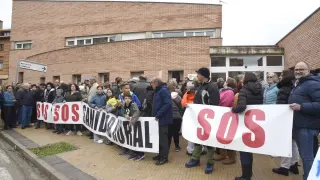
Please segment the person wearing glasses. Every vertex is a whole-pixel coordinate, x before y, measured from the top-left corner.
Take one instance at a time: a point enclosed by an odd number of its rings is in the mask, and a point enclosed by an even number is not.
[[[268,86],[264,89],[264,93],[263,104],[276,104],[277,97],[279,89],[278,90],[277,84],[279,81],[277,74],[272,72],[268,72],[270,73],[267,73],[267,80]]]
[[[300,155],[302,160],[304,173],[303,180],[307,180],[308,176],[314,160],[315,154],[314,149],[315,137],[319,134],[320,124],[320,76],[315,76],[310,73],[310,68],[308,64],[304,62],[300,62],[295,65],[294,73],[296,80],[294,89],[292,91],[287,104],[290,104],[290,108],[294,111],[293,122],[293,139],[296,141]]]

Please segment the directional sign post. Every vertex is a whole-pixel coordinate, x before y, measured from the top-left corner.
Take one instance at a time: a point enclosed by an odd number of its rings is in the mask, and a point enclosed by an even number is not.
[[[18,60],[17,66],[16,73],[17,71],[16,76],[16,82],[18,82],[18,70],[19,68],[31,70],[36,71],[42,72],[46,73],[47,71],[47,65],[38,63],[37,62],[33,62],[24,60],[20,60],[19,62]]]

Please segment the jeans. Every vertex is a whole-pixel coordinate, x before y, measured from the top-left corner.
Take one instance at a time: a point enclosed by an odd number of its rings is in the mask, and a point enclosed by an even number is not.
[[[159,126],[159,156],[163,158],[168,158],[169,151],[168,134],[168,125],[161,125],[163,126]]]
[[[192,155],[192,159],[195,160],[200,160],[200,158],[202,151],[203,148],[202,145],[196,144],[195,143],[194,148]],[[207,159],[207,163],[213,164],[215,162],[213,161],[214,155],[214,148],[212,147],[206,146],[207,148],[207,153],[206,155]]]
[[[20,111],[22,111],[21,115],[22,113],[21,122],[21,127],[23,128],[27,126],[27,124],[28,126],[31,120],[32,111],[33,107],[31,106],[22,106],[22,110]]]
[[[303,168],[304,172],[303,176],[303,180],[307,180],[307,179],[313,163],[315,155],[314,148],[315,138],[313,138],[319,134],[319,130],[317,129],[309,129],[303,128],[301,129],[293,129],[293,137],[297,144],[299,151],[303,164]]]
[[[244,152],[240,152],[240,159],[242,167],[244,165],[251,165],[252,167],[253,159],[253,155],[252,153]]]
[[[283,167],[287,169],[288,169],[293,165],[299,161],[299,154],[297,145],[295,141],[293,139],[292,142],[292,157],[281,157],[280,159],[280,163],[281,167]]]

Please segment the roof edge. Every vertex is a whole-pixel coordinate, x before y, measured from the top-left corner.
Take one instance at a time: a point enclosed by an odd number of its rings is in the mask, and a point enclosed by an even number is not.
[[[193,4],[200,5],[207,5],[222,6],[222,4],[219,4],[213,3],[208,0],[203,0],[200,2],[179,2],[183,0],[176,0],[176,2],[171,2],[168,0],[12,0],[15,1],[33,1],[50,2],[115,2],[126,3],[124,2],[131,3],[155,3],[172,4],[186,4],[195,5]]]
[[[317,8],[317,9],[308,16],[301,22],[288,33],[281,39],[275,44],[277,45],[283,40],[287,37],[297,29],[308,20],[315,14],[320,10],[320,7]]]

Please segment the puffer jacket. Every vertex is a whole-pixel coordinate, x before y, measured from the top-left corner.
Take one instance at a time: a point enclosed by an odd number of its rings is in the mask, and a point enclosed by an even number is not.
[[[294,111],[293,124],[293,128],[296,129],[304,128],[315,129],[319,129],[320,127],[320,76],[316,76],[311,75],[304,77],[300,78],[299,82],[295,88],[292,91],[289,98],[288,103],[289,104],[295,103],[301,105],[301,110],[299,111]]]
[[[210,81],[200,84],[200,85],[197,90],[195,96],[193,104],[199,104],[214,105],[218,106],[220,102],[220,96],[217,84],[216,83],[209,80]]]
[[[9,91],[5,92],[4,91],[3,97],[4,95],[4,99],[3,106],[6,107],[11,107],[15,106],[15,101],[13,100],[15,100],[14,96],[12,92],[7,92]]]
[[[173,123],[172,106],[172,102],[170,93],[166,85],[165,86],[164,84],[157,87],[154,94],[153,107],[153,116],[159,119],[159,125],[166,125],[171,124]]]
[[[177,92],[171,92],[172,105],[172,109],[173,119],[179,119],[183,118],[181,116],[182,107],[181,106],[181,98]]]
[[[264,95],[263,104],[276,104],[278,92],[279,90],[277,86],[277,84],[274,84],[267,86],[264,91]]]
[[[96,94],[96,95],[92,97],[89,103],[89,106],[92,108],[105,108],[106,104],[106,95],[102,94]]]
[[[130,123],[131,125],[135,125],[138,120],[139,120],[140,112],[138,107],[137,104],[135,104],[132,100],[128,106],[125,103],[124,106],[122,108],[123,116],[125,117],[126,115],[130,117]]]
[[[278,89],[279,89],[277,97],[277,101],[276,104],[288,104],[288,100],[291,92],[294,87],[293,82],[294,81],[294,77],[284,77],[277,85]]]
[[[187,90],[182,99],[181,103],[182,107],[185,107],[186,104],[192,104],[194,100],[195,94],[195,92],[193,91]]]
[[[221,89],[220,90],[220,104],[218,105],[225,107],[233,107],[234,105],[234,90],[231,88],[223,88]]]
[[[238,102],[237,105],[232,108],[232,112],[237,113],[241,113],[245,111],[247,105],[259,105],[263,104],[263,94],[262,87],[261,83],[257,82],[248,82],[248,83],[244,85],[242,89],[240,90],[238,98]]]

